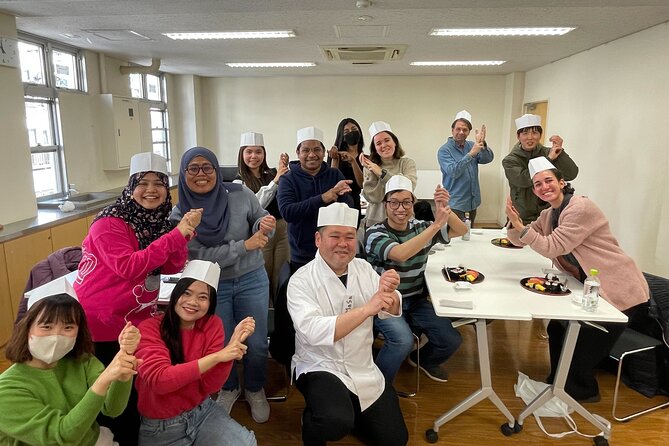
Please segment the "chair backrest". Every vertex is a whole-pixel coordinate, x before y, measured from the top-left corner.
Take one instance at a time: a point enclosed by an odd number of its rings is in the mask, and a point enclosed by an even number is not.
[[[45,259],[35,264],[31,270],[24,292],[25,293],[32,290],[53,280],[63,276],[77,269],[82,257],[82,250],[80,246],[62,248],[52,253]],[[15,325],[24,317],[27,311],[28,298],[22,297],[18,309]]]
[[[649,307],[649,313],[652,318],[655,319],[660,326],[664,343],[669,347],[669,279],[657,276],[647,273],[643,273],[648,283],[651,297]]]
[[[291,273],[290,265],[287,263],[282,266],[279,276],[279,285],[274,303],[274,329],[270,336],[269,351],[273,358],[282,364],[287,368],[290,368],[292,357],[295,351],[295,332],[292,320],[287,308],[287,289]]]

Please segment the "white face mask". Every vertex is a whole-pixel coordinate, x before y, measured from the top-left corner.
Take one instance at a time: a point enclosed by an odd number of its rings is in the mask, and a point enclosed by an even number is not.
[[[34,358],[42,361],[47,364],[53,364],[62,358],[73,349],[76,342],[77,337],[75,336],[52,335],[46,336],[31,336],[29,338],[29,351]]]

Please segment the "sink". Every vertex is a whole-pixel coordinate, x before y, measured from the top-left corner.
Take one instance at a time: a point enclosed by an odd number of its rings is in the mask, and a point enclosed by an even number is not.
[[[68,198],[59,198],[40,201],[37,204],[38,208],[52,209],[56,209],[66,201],[69,201],[73,203],[76,209],[86,209],[98,206],[114,200],[117,196],[117,194],[106,192],[90,192],[88,193],[81,193]]]

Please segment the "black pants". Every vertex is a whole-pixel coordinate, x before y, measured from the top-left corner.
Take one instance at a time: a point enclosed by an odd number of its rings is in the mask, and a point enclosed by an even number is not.
[[[305,446],[317,446],[326,445],[328,441],[337,441],[352,432],[363,439],[366,444],[382,446],[405,446],[408,441],[408,431],[401,412],[397,395],[392,386],[387,383],[383,393],[370,407],[361,412],[358,397],[354,394],[333,374],[319,371],[303,374],[296,380],[296,385],[304,397],[306,404],[302,420],[302,438]]]
[[[122,414],[115,418],[108,417],[102,414],[98,415],[97,420],[100,425],[108,427],[114,433],[114,439],[121,446],[136,446],[138,443],[138,438],[140,422],[140,416],[137,407],[137,393],[133,384],[128,403],[125,410]],[[109,365],[120,349],[117,341],[111,342],[98,342],[94,343],[95,355],[105,366]]]
[[[609,352],[628,324],[622,323],[596,323],[607,329],[608,333],[587,325],[582,325],[580,329],[565,386],[566,392],[576,400],[583,400],[599,394],[599,389],[595,374],[595,368],[600,362],[608,357]],[[554,379],[566,333],[567,321],[551,320],[547,327],[549,342],[551,369],[547,382],[552,383]],[[643,303],[624,311],[630,322],[644,311],[648,312],[648,303]]]

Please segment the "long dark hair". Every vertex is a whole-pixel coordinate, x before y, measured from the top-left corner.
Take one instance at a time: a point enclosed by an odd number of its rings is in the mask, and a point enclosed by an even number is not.
[[[405,155],[405,153],[401,146],[399,141],[397,137],[394,133],[390,131],[385,130],[378,133],[382,133],[384,132],[389,134],[394,142],[396,147],[392,158],[399,159]],[[373,136],[370,146],[370,160],[379,166],[381,163],[381,158],[376,150],[374,142],[374,138],[376,135]]]
[[[239,175],[246,186],[254,192],[257,192],[264,185],[262,181],[262,175],[270,171],[270,169],[267,163],[267,156],[265,147],[261,146],[264,156],[263,161],[259,167],[261,178],[256,177],[245,163],[243,157],[243,152],[248,146],[241,146],[238,155],[238,165]]]
[[[360,134],[360,137],[358,145],[358,154],[363,152],[364,143],[364,139],[362,129],[356,120],[352,118],[348,117],[341,120],[338,126],[337,131],[336,137],[334,145],[341,151],[345,151],[348,149],[348,145],[344,138],[344,128],[347,124],[352,123],[357,127]]]
[[[564,195],[570,194],[574,194],[576,190],[572,187],[571,183],[566,182],[565,186],[561,189]],[[558,181],[563,180],[564,180],[564,176],[562,172],[559,169],[555,168],[550,170],[554,174]]]
[[[11,337],[7,345],[5,353],[6,358],[15,363],[24,363],[33,359],[28,346],[29,332],[34,323],[48,323],[61,322],[67,324],[76,324],[78,328],[77,337],[73,349],[64,356],[70,358],[79,359],[85,356],[92,355],[94,351],[91,336],[87,324],[85,313],[80,303],[70,295],[63,293],[44,298],[34,304],[27,313],[15,327]]]
[[[170,302],[162,320],[160,328],[161,336],[169,351],[172,365],[180,364],[185,362],[183,348],[181,340],[181,320],[175,310],[176,304],[179,299],[196,279],[192,278],[183,278],[178,281],[173,290],[170,297]],[[212,315],[215,313],[217,298],[216,290],[208,284],[209,291],[209,307],[207,315]]]

